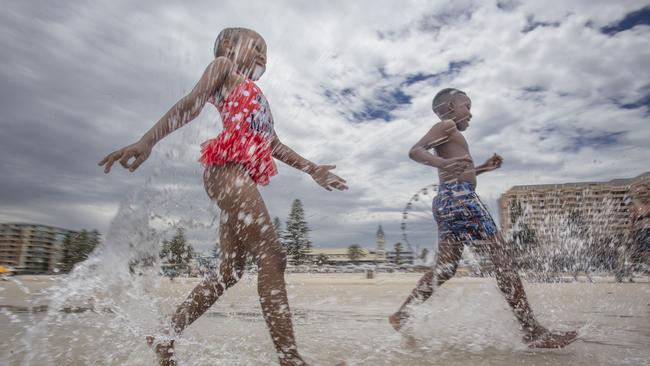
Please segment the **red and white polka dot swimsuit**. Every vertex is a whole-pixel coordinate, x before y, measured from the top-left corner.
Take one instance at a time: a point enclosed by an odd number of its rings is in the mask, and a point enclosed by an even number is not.
[[[201,146],[201,155],[200,162],[206,167],[213,164],[222,165],[231,162],[241,163],[247,170],[252,179],[259,185],[268,185],[271,176],[277,174],[277,168],[272,158],[271,143],[274,135],[273,120],[268,103],[261,91],[251,80],[246,79],[235,87],[229,94],[216,105],[223,122],[223,131],[216,137],[205,142]],[[213,97],[208,101],[214,104],[216,99]]]

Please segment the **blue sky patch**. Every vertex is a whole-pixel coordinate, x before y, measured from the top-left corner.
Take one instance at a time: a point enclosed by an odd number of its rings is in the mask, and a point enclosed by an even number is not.
[[[374,120],[383,120],[390,123],[394,118],[392,112],[404,106],[411,104],[412,97],[405,92],[403,88],[407,87],[419,82],[433,80],[431,84],[436,84],[440,78],[457,74],[470,65],[474,64],[474,60],[460,60],[450,62],[446,70],[439,73],[427,73],[421,72],[404,76],[400,75],[392,75],[388,73],[383,65],[376,68],[379,77],[384,80],[393,81],[403,80],[394,86],[384,86],[374,88],[372,96],[363,100],[361,110],[353,109],[349,106],[355,104],[358,93],[354,88],[349,87],[338,90],[329,89],[325,89],[323,93],[330,103],[340,104],[348,110],[340,113],[349,120],[356,123]]]
[[[618,105],[622,108],[629,109],[635,109],[643,107],[646,107],[646,112],[647,114],[650,110],[650,91],[636,101],[631,103],[621,104]]]
[[[603,131],[585,132],[583,129],[580,134],[571,138],[573,145],[566,146],[564,150],[573,152],[578,151],[584,147],[592,147],[594,148],[607,146],[617,144],[620,137],[626,132],[621,131],[617,132],[601,132]]]
[[[364,100],[362,110],[354,110],[349,113],[342,113],[347,119],[353,122],[361,122],[380,119],[388,122],[394,119],[391,112],[403,105],[410,105],[412,97],[407,94],[400,88],[379,88],[373,94],[371,98]],[[323,94],[330,103],[342,105],[347,108],[353,102],[353,98],[357,97],[357,92],[352,88],[345,88],[339,91],[329,89],[325,89]]]
[[[375,92],[372,100],[367,100],[364,104],[362,111],[356,111],[352,113],[353,121],[358,122],[380,119],[388,122],[394,119],[391,112],[403,105],[407,105],[411,103],[412,98],[400,89],[393,89],[391,90],[383,88]]]
[[[528,93],[537,93],[545,91],[545,90],[543,87],[539,86],[531,86],[523,88],[523,92],[524,91]]]
[[[627,14],[624,18],[617,22],[608,26],[601,28],[601,31],[606,34],[611,35],[630,29],[638,25],[650,25],[650,5],[643,8],[633,12]]]
[[[596,148],[610,146],[619,143],[620,138],[627,132],[623,131],[617,131],[611,132],[594,130],[590,130],[583,128],[577,128],[554,126],[550,126],[544,128],[532,130],[538,134],[538,140],[542,142],[548,139],[550,136],[555,135],[567,136],[569,143],[561,148],[562,151],[575,153],[585,147]]]
[[[508,12],[509,12],[516,9],[520,4],[519,2],[512,0],[499,0],[501,1],[497,1],[496,5],[498,9]]]
[[[585,147],[590,147],[594,148],[610,146],[618,143],[620,137],[624,135],[625,131],[610,132],[600,131],[588,131],[582,128],[579,128],[573,131],[574,136],[571,136],[571,140],[572,144],[564,147],[562,150],[570,152],[575,152],[580,150]]]
[[[414,74],[407,75],[405,79],[401,84],[403,86],[409,86],[415,83],[431,79],[437,79],[446,76],[454,75],[459,73],[465,68],[472,65],[475,62],[471,60],[462,60],[458,61],[453,61],[448,64],[448,68],[444,72],[428,74],[422,72]]]
[[[533,16],[529,15],[526,19],[526,24],[522,30],[522,33],[528,33],[540,27],[559,27],[561,23],[559,22],[546,22],[536,21]]]

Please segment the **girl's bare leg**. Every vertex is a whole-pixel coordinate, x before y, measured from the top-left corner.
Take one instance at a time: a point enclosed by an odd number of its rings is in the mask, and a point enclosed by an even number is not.
[[[225,209],[228,193],[234,193],[236,175],[228,174],[217,167],[209,169],[211,175],[204,176],[206,189],[210,198],[215,199],[222,210],[220,220],[220,267],[216,273],[212,273],[203,279],[192,291],[177,309],[171,320],[171,331],[168,339],[157,343],[155,347],[161,366],[175,366],[174,353],[174,337],[179,335],[192,323],[210,308],[226,290],[236,284],[243,274],[247,252],[245,246],[241,244],[237,234],[238,227],[237,216],[231,213]],[[217,200],[216,189],[224,192],[223,197]],[[217,180],[220,184],[213,187],[209,179]],[[151,337],[147,340],[151,343],[155,340]]]
[[[462,255],[463,243],[449,239],[445,239],[439,243],[439,251],[437,263],[435,267],[428,270],[421,278],[416,286],[396,313],[389,316],[389,321],[395,330],[400,331],[408,319],[408,312],[411,305],[423,303],[433,294],[434,283],[434,279],[437,281],[436,286],[439,286],[454,276],[460,259]]]
[[[244,271],[246,256],[246,251],[238,242],[233,229],[235,222],[229,217],[225,220],[223,220],[227,215],[222,212],[222,219],[220,226],[220,266],[218,272],[210,274],[202,280],[200,284],[195,287],[185,300],[179,307],[172,318],[172,327],[174,334],[178,335],[182,333],[184,329],[192,323],[213,305],[222,294],[229,288],[236,284],[241,277]]]
[[[253,255],[258,266],[258,290],[262,311],[282,366],[306,365],[297,350],[292,323],[292,319],[287,297],[284,278],[284,271],[286,264],[285,254],[277,238],[267,209],[256,185],[239,165],[230,164],[221,167],[220,171],[206,173],[206,185],[208,192],[212,192],[220,207],[227,213],[229,220],[236,220],[235,230],[234,234],[249,253]],[[224,184],[221,175],[234,176],[233,184],[220,189],[215,188]]]

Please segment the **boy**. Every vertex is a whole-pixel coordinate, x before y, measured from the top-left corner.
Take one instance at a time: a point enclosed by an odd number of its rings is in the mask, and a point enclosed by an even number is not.
[[[434,284],[440,286],[454,275],[465,244],[472,245],[480,254],[489,256],[495,267],[495,272],[498,286],[512,309],[524,332],[524,340],[530,347],[553,348],[564,347],[576,339],[577,332],[552,333],[537,323],[527,300],[522,283],[515,269],[505,243],[495,224],[475,193],[476,175],[499,168],[503,160],[499,155],[495,154],[483,164],[475,167],[469,152],[468,144],[462,134],[469,126],[471,102],[465,93],[456,89],[448,88],[440,91],[433,100],[433,110],[441,119],[410,150],[409,157],[417,162],[437,168],[440,182],[438,195],[433,199],[433,212],[438,226],[440,239],[437,264],[422,277],[415,288],[398,311],[389,317],[390,324],[398,331],[403,330],[409,316],[409,308],[412,304],[424,302],[432,295]],[[427,150],[435,148],[435,155]]]

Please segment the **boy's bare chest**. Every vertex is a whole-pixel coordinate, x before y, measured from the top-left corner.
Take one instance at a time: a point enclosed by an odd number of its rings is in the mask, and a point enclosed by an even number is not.
[[[436,151],[438,155],[444,158],[450,158],[462,156],[466,155],[470,155],[467,141],[461,133],[457,132],[450,135],[447,142],[437,147]]]

